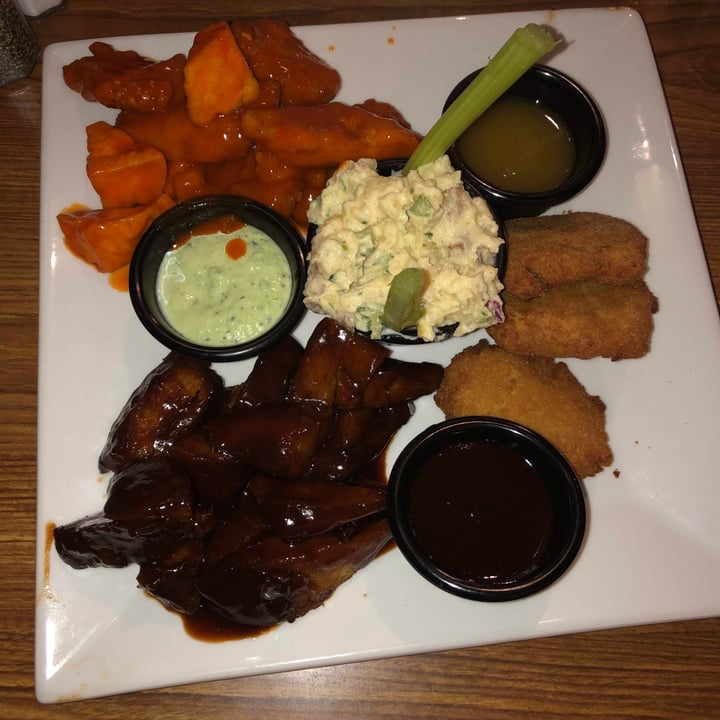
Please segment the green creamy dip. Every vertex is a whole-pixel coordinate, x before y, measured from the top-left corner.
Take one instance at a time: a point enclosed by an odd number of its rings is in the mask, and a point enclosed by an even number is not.
[[[255,227],[244,225],[241,229],[228,233],[219,232],[194,236],[167,253],[160,266],[156,290],[160,306],[168,322],[189,341],[208,346],[227,346],[246,342],[264,333],[279,320],[290,299],[292,287],[290,267],[284,253],[266,233]],[[238,252],[238,245],[245,251]]]

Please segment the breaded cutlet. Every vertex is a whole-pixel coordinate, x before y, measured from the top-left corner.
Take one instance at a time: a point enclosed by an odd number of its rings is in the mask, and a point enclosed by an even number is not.
[[[537,432],[553,444],[568,460],[580,478],[593,476],[612,462],[613,457],[605,427],[605,405],[599,397],[590,395],[565,364],[546,357],[531,357],[509,352],[482,339],[478,344],[465,349],[453,358],[434,397],[436,403],[447,418],[471,415],[489,415],[515,421]]]
[[[604,357],[617,360],[641,357],[649,353],[654,325],[653,314],[658,308],[657,300],[643,281],[630,286],[614,286],[593,282],[575,283],[553,287],[540,296],[529,300],[518,298],[506,291],[503,295],[505,321],[488,329],[488,333],[498,345],[507,350],[527,355],[538,355],[553,358],[582,358]]]
[[[648,259],[648,239],[638,228],[622,219],[596,212],[569,212],[561,214],[507,220],[505,224],[507,239],[507,264],[503,280],[506,290],[513,295],[525,299],[536,297],[556,285],[591,280],[612,285],[630,285],[642,279],[646,272]]]

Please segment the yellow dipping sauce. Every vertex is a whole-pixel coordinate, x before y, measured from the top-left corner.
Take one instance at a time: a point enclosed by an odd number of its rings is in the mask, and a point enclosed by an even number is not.
[[[507,95],[500,98],[459,137],[457,148],[464,162],[474,173],[487,182],[507,191],[520,192],[543,192],[557,187],[568,177],[575,163],[575,145],[566,123],[556,113],[537,101],[516,95]]]
[[[159,303],[168,322],[187,339],[198,344],[219,347],[243,343],[261,335],[278,322],[289,302],[292,290],[292,279],[289,263],[284,253],[268,235],[258,228],[235,221],[232,225],[214,221],[195,229],[166,253],[159,270],[156,290]]]

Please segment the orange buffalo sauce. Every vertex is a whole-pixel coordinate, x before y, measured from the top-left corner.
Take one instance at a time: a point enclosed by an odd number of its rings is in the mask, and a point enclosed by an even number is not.
[[[247,243],[241,238],[237,237],[228,241],[225,246],[225,251],[228,257],[233,260],[236,260],[244,256],[247,252]]]
[[[244,228],[246,223],[233,215],[221,215],[204,221],[192,227],[191,230],[180,236],[172,245],[172,249],[176,250],[188,242],[193,238],[209,235],[222,234],[231,234],[236,233]]]
[[[308,50],[284,22],[266,19],[249,22],[216,23],[197,34],[187,59],[181,54],[159,62],[130,51],[120,51],[100,41],[90,45],[91,55],[74,61],[63,68],[65,83],[88,101],[95,101],[120,110],[114,125],[95,123],[88,127],[88,176],[100,197],[101,209],[57,216],[69,247],[77,255],[110,276],[111,286],[125,290],[124,269],[143,232],[158,213],[177,203],[203,195],[230,194],[245,196],[270,207],[304,231],[307,226],[307,209],[336,168],[345,160],[366,157],[383,158],[410,155],[421,139],[393,106],[372,100],[354,106],[333,100],[341,84],[339,72]],[[228,53],[238,62],[248,62],[242,79],[255,89],[235,103],[224,96]],[[227,251],[241,258],[242,245],[234,242]]]

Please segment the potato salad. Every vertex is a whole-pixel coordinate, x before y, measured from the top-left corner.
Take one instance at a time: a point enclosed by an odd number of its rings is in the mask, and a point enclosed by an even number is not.
[[[416,325],[417,337],[433,342],[438,328],[453,327],[453,335],[462,335],[503,321],[500,283],[495,262],[497,253],[503,241],[498,235],[498,228],[485,201],[469,195],[447,155],[404,175],[397,173],[387,177],[378,174],[376,160],[365,159],[345,162],[330,179],[324,190],[310,205],[308,219],[317,226],[310,253],[304,303],[311,310],[332,317],[347,327],[367,332],[375,339],[383,335],[383,311],[393,278],[408,267],[424,271],[426,282],[421,299],[421,313]]]

